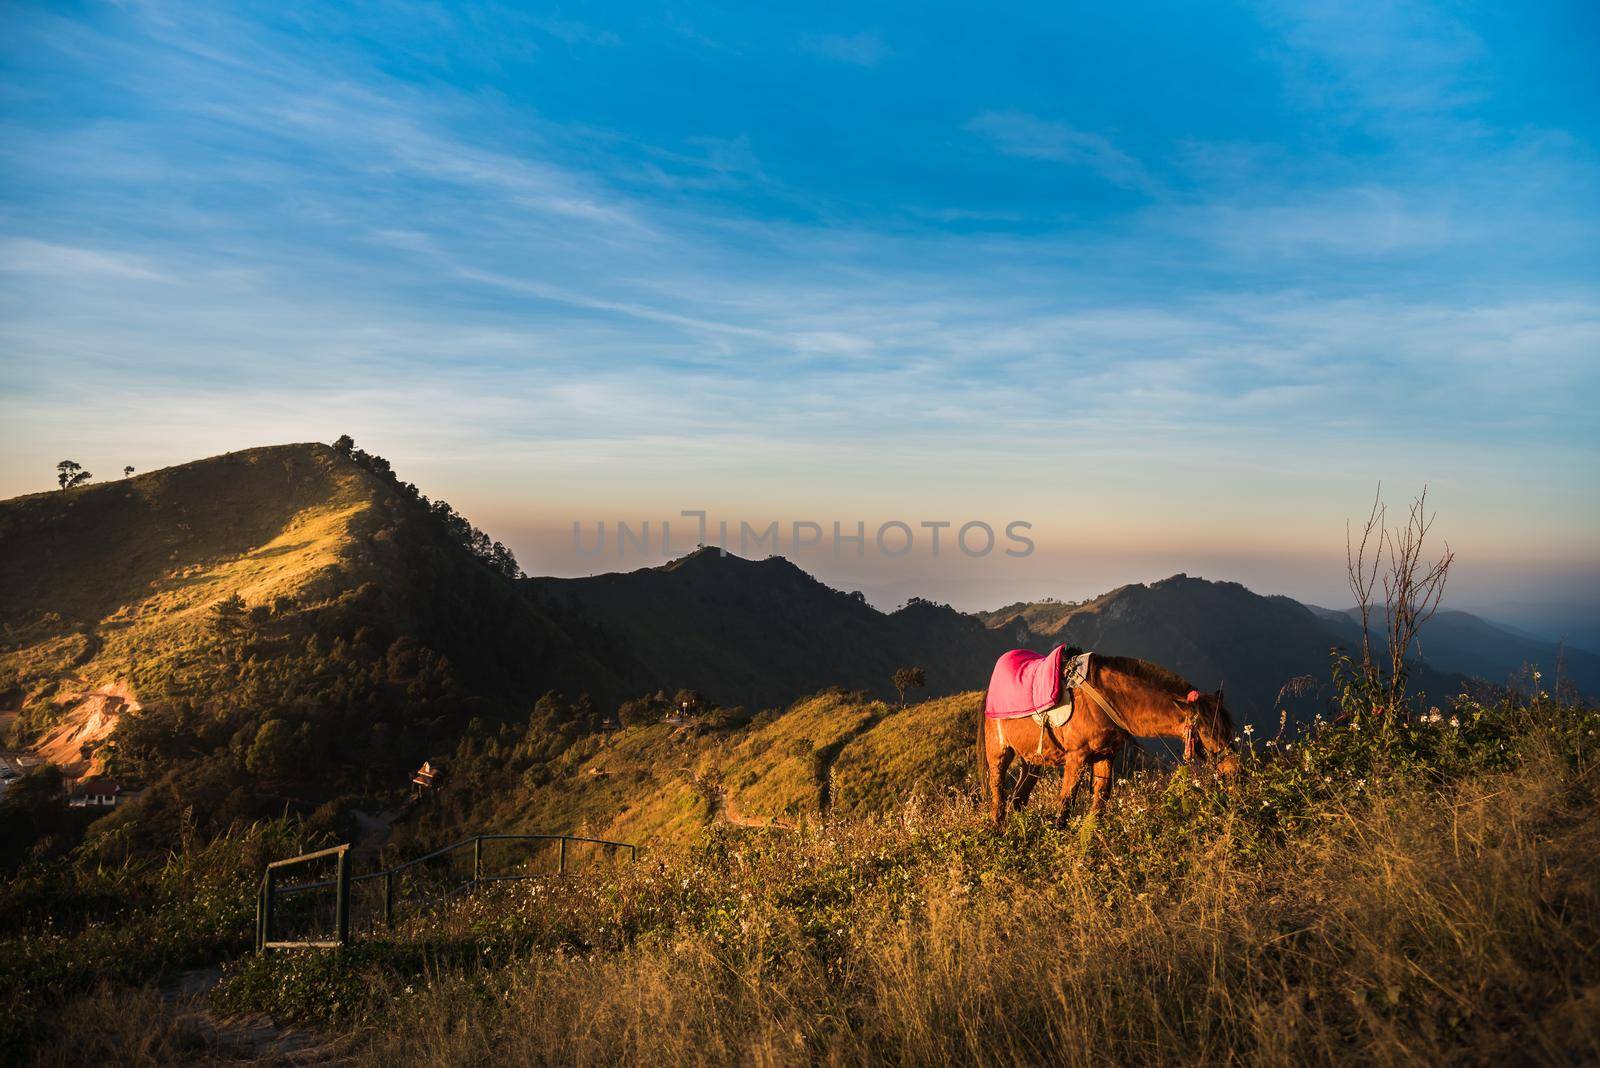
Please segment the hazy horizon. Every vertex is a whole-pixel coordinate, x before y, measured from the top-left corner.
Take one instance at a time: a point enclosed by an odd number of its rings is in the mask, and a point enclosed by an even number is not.
[[[1326,527],[1316,547],[1298,550],[1281,531],[1262,529],[1251,544],[1233,545],[1196,536],[1185,546],[1159,546],[1158,530],[1120,545],[1063,537],[1061,528],[1017,515],[903,516],[876,512],[749,515],[690,502],[708,513],[707,545],[718,547],[718,523],[727,523],[727,551],[750,559],[779,554],[837,590],[862,592],[875,607],[890,612],[915,595],[971,612],[992,610],[1017,601],[1085,600],[1126,584],[1155,582],[1176,574],[1239,583],[1262,595],[1283,595],[1325,608],[1343,609],[1354,603],[1345,580],[1344,521],[1361,519],[1372,500],[1355,498],[1346,517],[1323,508]],[[525,571],[534,576],[577,577],[658,566],[697,548],[698,519],[679,510],[627,511],[620,508],[551,522],[528,522],[520,518],[542,507],[520,499],[513,488],[479,498],[461,495],[435,480],[414,478],[408,464],[397,463],[397,473],[432,497],[448,500],[488,533],[512,548]],[[1600,568],[1581,558],[1553,561],[1480,555],[1491,543],[1454,529],[1447,506],[1439,506],[1431,543],[1441,550],[1447,540],[1458,555],[1443,607],[1473,613],[1544,639],[1600,651]],[[989,523],[996,535],[992,552],[970,557],[953,545],[958,526],[973,520]],[[897,518],[913,530],[913,549],[901,556],[887,556],[875,547],[878,525]],[[822,526],[822,545],[796,552],[790,543],[796,518]],[[1008,557],[1007,522],[1016,519],[1034,524],[1019,534],[1035,543],[1031,553]],[[952,523],[941,531],[941,553],[933,557],[924,521]],[[1384,488],[1392,517],[1409,499]],[[617,521],[629,526],[627,550],[618,553]],[[834,555],[831,526],[837,519],[846,538]],[[596,521],[607,524],[604,549],[596,553]],[[670,553],[661,552],[662,520],[670,522]],[[847,538],[862,526],[866,540],[860,551]],[[759,540],[776,521],[779,544]],[[396,457],[374,442],[357,442],[392,460]],[[574,521],[581,523],[582,553],[574,548]],[[901,534],[888,532],[885,545],[897,551]],[[748,524],[746,552],[740,549],[741,523]],[[1439,492],[1430,488],[1430,508],[1438,504]],[[114,462],[85,465],[114,471]],[[648,522],[648,550],[639,543]],[[974,551],[982,545],[982,534],[973,534]]]

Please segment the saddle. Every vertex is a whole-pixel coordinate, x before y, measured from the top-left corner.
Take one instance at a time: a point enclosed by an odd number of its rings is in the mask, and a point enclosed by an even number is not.
[[[1088,675],[1090,653],[1084,652],[1068,657],[1066,646],[1057,646],[1048,655],[1020,649],[1004,653],[996,663],[985,699],[985,717],[1003,721],[1031,716],[1040,727],[1039,745],[1042,752],[1045,728],[1056,729],[1068,723],[1073,715],[1075,691]],[[1003,725],[997,725],[1003,742]]]

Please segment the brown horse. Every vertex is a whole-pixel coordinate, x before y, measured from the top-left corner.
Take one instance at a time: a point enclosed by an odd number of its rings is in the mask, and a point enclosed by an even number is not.
[[[1006,804],[1005,773],[1015,758],[1024,764],[1012,799],[1019,810],[1025,806],[1043,765],[1060,766],[1063,772],[1057,824],[1064,824],[1072,794],[1086,763],[1092,766],[1092,812],[1103,808],[1111,793],[1113,758],[1134,737],[1184,738],[1187,752],[1194,748],[1219,756],[1218,770],[1231,775],[1239,767],[1233,744],[1233,725],[1220,691],[1189,700],[1193,687],[1177,674],[1141,659],[1095,655],[1089,658],[1089,675],[1075,692],[1072,718],[1058,729],[1043,726],[1028,716],[1001,721],[984,717],[980,722],[977,746],[980,776],[985,780],[993,820],[998,827],[1003,822]]]

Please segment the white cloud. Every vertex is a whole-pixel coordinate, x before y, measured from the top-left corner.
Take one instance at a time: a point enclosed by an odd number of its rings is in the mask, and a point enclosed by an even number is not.
[[[140,258],[120,253],[75,247],[22,238],[0,239],[0,270],[22,273],[71,277],[102,276],[120,279],[162,282],[170,280],[165,274],[152,268]]]
[[[1470,222],[1453,218],[1447,205],[1436,198],[1420,202],[1392,190],[1374,186],[1306,193],[1295,199],[1259,199],[1253,202],[1215,202],[1174,210],[1164,222],[1244,258],[1279,255],[1332,254],[1375,257],[1434,249],[1469,239],[1477,228]]]
[[[867,67],[876,66],[888,54],[888,50],[877,33],[862,32],[851,35],[804,35],[801,39],[802,46],[811,52],[837,61]]]
[[[1130,188],[1148,189],[1152,183],[1143,166],[1104,136],[1076,129],[1064,123],[1044,120],[1024,112],[1009,110],[984,112],[965,124],[968,131],[989,139],[1004,153],[1021,157],[1049,160],[1090,169],[1114,184]]]

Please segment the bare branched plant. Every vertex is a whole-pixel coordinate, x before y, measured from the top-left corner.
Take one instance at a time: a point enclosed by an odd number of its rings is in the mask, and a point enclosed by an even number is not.
[[[1360,622],[1362,647],[1358,667],[1360,693],[1368,705],[1396,711],[1405,699],[1408,657],[1419,649],[1420,631],[1438,609],[1455,555],[1447,543],[1436,559],[1427,561],[1427,542],[1436,516],[1427,510],[1427,487],[1411,502],[1405,521],[1390,528],[1380,485],[1358,540],[1347,523],[1347,581],[1356,601]],[[1374,599],[1381,583],[1385,654],[1381,659],[1374,654],[1372,638]]]
[[[1444,591],[1454,555],[1446,542],[1441,554],[1431,564],[1424,561],[1425,542],[1436,517],[1427,511],[1426,499],[1427,491],[1425,486],[1422,493],[1412,501],[1405,523],[1386,531],[1385,537],[1389,560],[1388,571],[1383,577],[1387,616],[1386,621],[1390,663],[1387,698],[1387,707],[1396,708],[1404,695],[1406,658],[1416,644],[1420,630],[1436,612]]]
[[[1378,693],[1379,683],[1377,664],[1371,648],[1371,613],[1373,597],[1384,552],[1386,524],[1386,510],[1381,500],[1381,481],[1375,493],[1373,503],[1358,542],[1353,538],[1350,521],[1346,523],[1347,545],[1347,580],[1359,614],[1362,646],[1360,663],[1361,689],[1369,696]]]

